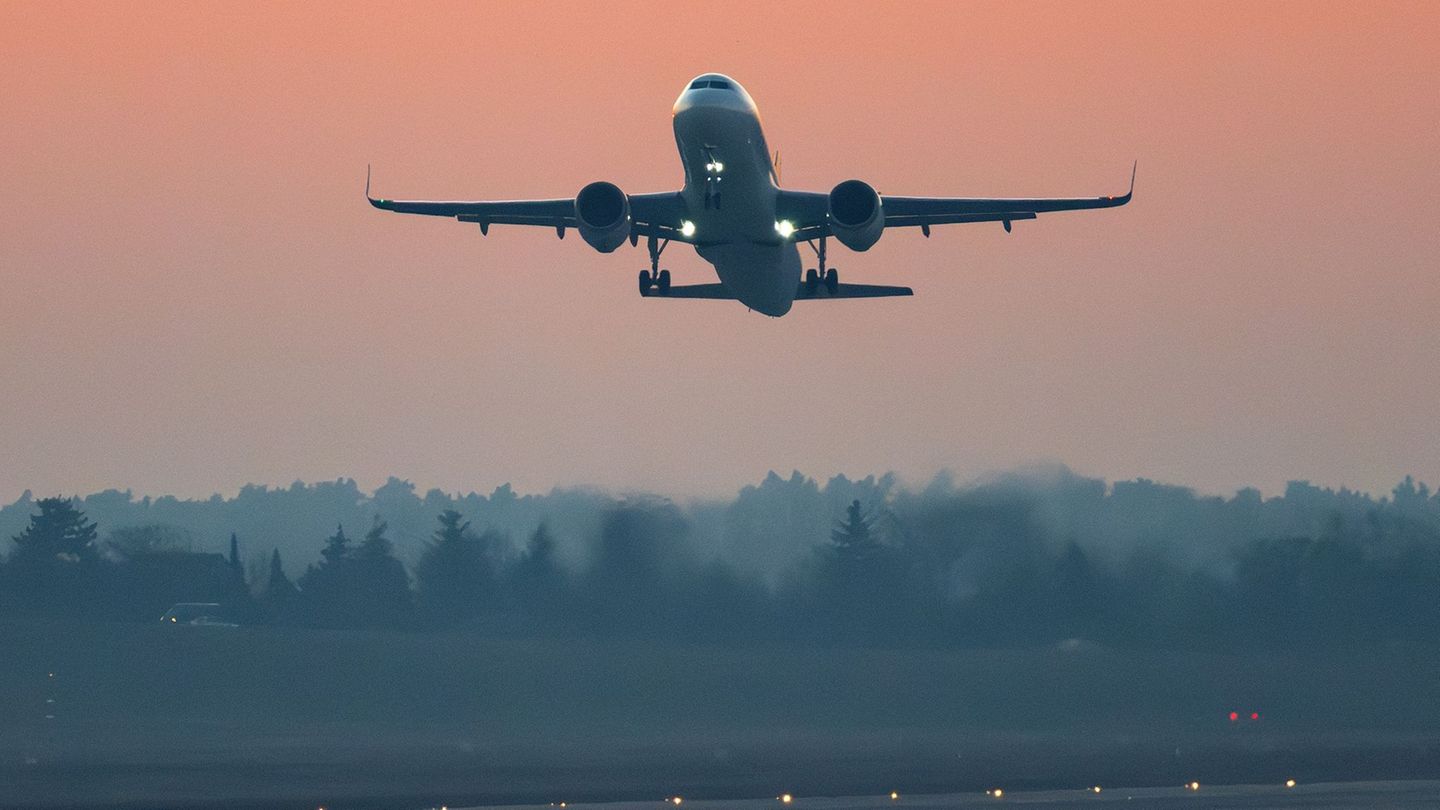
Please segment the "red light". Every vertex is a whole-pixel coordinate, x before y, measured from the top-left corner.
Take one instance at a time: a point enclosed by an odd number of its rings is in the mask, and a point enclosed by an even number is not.
[[[1239,718],[1239,713],[1236,711],[1231,711],[1229,714],[1229,718],[1230,722],[1237,722]]]
[[[1258,712],[1252,712],[1249,718],[1253,721],[1257,721],[1261,718]]]

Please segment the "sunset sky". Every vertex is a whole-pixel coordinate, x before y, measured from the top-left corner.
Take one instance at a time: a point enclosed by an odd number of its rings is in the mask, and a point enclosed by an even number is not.
[[[1225,495],[1249,484],[1274,494],[1293,478],[1384,493],[1403,475],[1440,480],[1440,4],[719,4],[594,4],[583,11],[541,4],[0,4],[0,498],[117,488],[200,497],[245,485],[352,477],[371,488],[392,474],[448,490],[488,490],[508,480],[522,493],[573,484],[721,496],[773,469],[823,476],[894,471],[914,483],[948,467],[961,479],[1052,460],[1105,479],[1144,476]],[[644,247],[604,255],[549,230],[469,225],[372,211],[361,196],[367,162],[378,193],[391,197],[492,198],[569,196],[598,178],[632,192],[674,190],[681,181],[669,110],[687,80],[707,70],[731,74],[755,97],[787,186],[823,190],[854,176],[892,194],[1003,196],[1120,194],[1139,160],[1135,202],[1118,210],[1042,215],[1006,234],[997,223],[888,232],[869,253],[831,252],[846,281],[913,285],[914,299],[801,303],[777,321],[730,302],[641,300],[634,286]],[[664,255],[679,284],[714,281],[710,266],[678,244]]]

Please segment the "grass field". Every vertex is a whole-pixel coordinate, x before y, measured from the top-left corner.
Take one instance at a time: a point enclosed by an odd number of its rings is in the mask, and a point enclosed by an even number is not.
[[[1440,777],[1440,651],[1433,645],[1323,654],[1187,653],[1112,650],[1081,643],[1041,649],[952,651],[690,646],[634,640],[517,639],[276,629],[0,622],[0,806],[232,806],[298,803],[402,805],[654,797],[680,791],[695,797],[772,795],[780,789],[816,794],[971,790],[994,784],[1056,788],[1091,783],[1267,782],[1292,776],[1309,780]]]

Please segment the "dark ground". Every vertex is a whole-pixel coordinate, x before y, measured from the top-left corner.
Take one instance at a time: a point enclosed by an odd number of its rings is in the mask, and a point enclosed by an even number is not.
[[[1243,649],[1204,653],[1111,650],[1084,644],[1045,649],[938,651],[679,646],[641,641],[539,640],[276,629],[0,622],[0,806],[212,807],[386,807],[655,798],[680,792],[691,799],[795,795],[968,793],[1003,783],[1010,791],[1091,786],[1263,783],[1440,778],[1440,648],[1407,646],[1361,651],[1268,653]],[[1262,713],[1258,722],[1227,720],[1231,710]]]

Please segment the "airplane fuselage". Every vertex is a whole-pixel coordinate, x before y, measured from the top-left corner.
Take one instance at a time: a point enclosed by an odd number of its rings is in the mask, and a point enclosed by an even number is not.
[[[692,240],[700,257],[713,265],[720,280],[743,304],[766,315],[781,316],[791,309],[801,278],[801,262],[797,246],[776,231],[778,188],[773,164],[755,103],[736,81],[720,74],[705,74],[692,81],[673,106],[673,127],[686,179],[681,194],[695,230]]]

